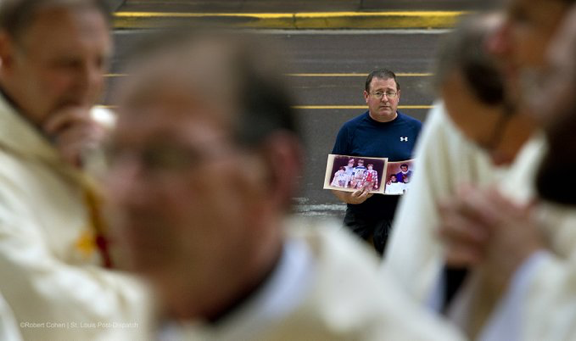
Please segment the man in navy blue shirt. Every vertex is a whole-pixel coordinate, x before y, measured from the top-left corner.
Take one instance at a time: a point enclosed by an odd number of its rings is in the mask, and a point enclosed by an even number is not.
[[[395,74],[389,70],[384,69],[374,71],[366,78],[364,97],[369,108],[367,112],[345,123],[338,133],[332,154],[370,157],[387,157],[391,162],[411,159],[413,150],[419,133],[421,129],[421,122],[397,111],[401,93]],[[371,194],[365,187],[354,192],[332,191],[340,200],[348,204],[344,224],[356,234],[367,241],[372,240],[377,251],[382,254],[384,250],[399,196]]]

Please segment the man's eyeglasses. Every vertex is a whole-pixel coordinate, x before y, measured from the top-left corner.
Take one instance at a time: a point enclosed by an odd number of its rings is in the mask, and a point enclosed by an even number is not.
[[[112,167],[123,162],[130,159],[140,164],[142,168],[151,173],[157,174],[162,173],[189,172],[204,162],[211,159],[226,155],[229,151],[226,147],[213,143],[211,144],[207,143],[202,147],[192,147],[163,144],[159,143],[151,146],[146,146],[140,150],[134,149],[123,150],[110,146],[105,150],[108,164]]]
[[[385,92],[379,91],[371,93],[370,93],[372,96],[380,100],[384,97],[385,94],[388,99],[392,99],[396,98],[397,94],[397,92],[393,91],[387,91]]]

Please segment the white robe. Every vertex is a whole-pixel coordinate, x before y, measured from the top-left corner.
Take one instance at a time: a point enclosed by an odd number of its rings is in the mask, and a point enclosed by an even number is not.
[[[18,325],[16,321],[10,308],[1,295],[0,297],[0,340],[7,341],[21,341],[22,339],[20,334]]]
[[[139,328],[127,328],[103,327],[116,323],[139,323],[144,296],[138,282],[128,276],[103,269],[98,251],[94,246],[94,233],[85,200],[82,174],[62,161],[52,145],[2,98],[0,105],[0,291],[12,309],[20,327],[23,338],[29,340],[141,340],[140,330],[144,328],[141,322]]]
[[[387,248],[382,267],[391,272],[410,293],[414,298],[423,303],[428,300],[438,277],[442,263],[442,250],[435,234],[439,221],[437,205],[440,200],[455,194],[457,184],[464,183],[483,185],[489,183],[505,170],[495,170],[486,154],[476,147],[461,134],[447,116],[441,103],[437,103],[430,112],[416,147],[414,168],[418,170],[412,177],[409,190],[403,197],[395,217],[391,235]]]
[[[524,147],[504,177],[504,170],[495,170],[484,155],[463,138],[442,111],[442,107],[437,106],[431,113],[419,142],[416,154],[416,161],[419,171],[413,177],[410,191],[403,199],[397,215],[390,242],[382,267],[392,273],[422,304],[428,300],[437,283],[442,263],[442,249],[434,233],[438,218],[436,203],[440,198],[454,193],[455,185],[463,181],[481,184],[494,183],[509,197],[519,202],[526,202],[536,196],[534,185],[535,172],[546,149],[542,136],[536,134]],[[507,340],[547,341],[576,339],[576,209],[546,203],[536,212],[543,226],[543,234],[551,247],[544,257],[540,257],[525,271],[520,271],[514,275],[512,285],[500,300],[480,335],[480,340],[501,340],[505,330]]]
[[[549,247],[545,255],[539,258],[522,277],[522,283],[509,288],[489,321],[488,328],[498,324],[507,326],[513,323],[518,326],[515,332],[515,340],[535,341],[576,340],[576,208],[547,203],[542,203],[537,212],[537,217],[541,223],[542,233]],[[535,184],[535,174],[546,151],[546,146],[543,136],[536,134],[526,145],[511,169],[509,175],[502,185],[504,192],[510,197],[518,202],[526,202],[536,197]],[[518,316],[498,322],[498,317],[507,316],[506,312],[515,312]],[[497,340],[491,337],[484,340]]]
[[[300,293],[274,295],[266,286],[259,291],[267,292],[267,299],[291,300],[275,306],[291,307],[280,314],[272,312],[266,313],[264,318],[254,319],[250,316],[261,316],[266,302],[255,308],[252,303],[260,298],[259,293],[239,308],[235,315],[215,325],[196,322],[171,329],[168,334],[164,333],[165,340],[194,340],[211,341],[260,340],[264,341],[285,340],[310,340],[319,341],[346,340],[443,341],[462,340],[461,336],[449,325],[416,305],[397,284],[392,276],[378,277],[378,261],[375,254],[337,223],[328,225],[297,218],[288,230],[286,239],[304,244],[310,254],[308,265],[313,269],[307,280],[291,286],[304,284]],[[252,304],[252,310],[243,308]],[[251,321],[250,328],[245,326]]]

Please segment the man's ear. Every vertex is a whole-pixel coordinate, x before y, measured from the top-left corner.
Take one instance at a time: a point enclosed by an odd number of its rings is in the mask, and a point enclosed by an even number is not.
[[[290,206],[293,196],[297,193],[300,178],[302,174],[303,164],[303,149],[298,137],[289,132],[277,132],[268,137],[263,149],[264,154],[268,169],[269,189],[269,199],[277,202],[282,207],[287,208]]]
[[[363,93],[366,104],[368,104],[369,94],[365,89]]]
[[[9,70],[12,66],[14,62],[14,54],[15,46],[13,40],[7,33],[7,32],[2,30],[0,33],[0,58],[1,66],[3,70]]]

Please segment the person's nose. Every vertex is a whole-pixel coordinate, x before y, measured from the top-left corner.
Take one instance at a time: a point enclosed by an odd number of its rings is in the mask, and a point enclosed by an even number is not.
[[[102,88],[104,79],[104,71],[100,62],[96,60],[90,61],[85,61],[78,71],[77,81],[77,85],[81,92],[91,98],[87,98],[87,100],[93,100],[92,96],[93,97],[97,96],[100,92]]]
[[[106,190],[110,203],[117,207],[124,208],[141,205],[142,199],[146,198],[146,193],[143,193],[143,171],[136,157],[127,155],[121,160],[116,161],[111,165],[106,182]]]

